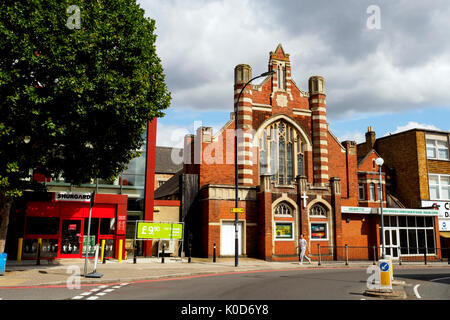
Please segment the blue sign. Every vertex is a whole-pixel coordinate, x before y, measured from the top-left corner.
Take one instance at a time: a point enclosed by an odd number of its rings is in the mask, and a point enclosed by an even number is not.
[[[389,271],[389,264],[385,262],[382,262],[380,265],[381,272],[382,271],[386,272]]]

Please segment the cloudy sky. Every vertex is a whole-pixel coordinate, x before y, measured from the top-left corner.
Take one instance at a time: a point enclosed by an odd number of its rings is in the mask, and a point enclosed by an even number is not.
[[[332,131],[340,139],[361,142],[368,126],[372,126],[378,137],[415,127],[422,127],[448,131],[450,127],[450,0],[415,1],[409,0],[341,0],[337,1],[263,0],[138,0],[147,15],[156,21],[157,50],[165,71],[167,84],[172,94],[172,106],[164,118],[158,119],[158,145],[179,146],[183,136],[201,125],[210,126],[217,130],[229,120],[229,115],[233,110],[233,71],[236,64],[245,63],[251,65],[254,75],[267,71],[269,53],[281,43],[285,51],[290,54],[293,79],[301,89],[307,91],[308,77],[319,74],[326,79],[328,120]]]

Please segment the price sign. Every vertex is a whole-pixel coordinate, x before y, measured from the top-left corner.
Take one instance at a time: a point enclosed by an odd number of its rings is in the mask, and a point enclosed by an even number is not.
[[[171,223],[138,222],[137,227],[137,239],[182,239],[183,224]]]

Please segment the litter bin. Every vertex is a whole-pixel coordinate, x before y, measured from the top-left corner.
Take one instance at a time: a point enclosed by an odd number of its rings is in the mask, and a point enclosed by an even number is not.
[[[6,264],[7,257],[7,253],[4,253],[0,254],[0,275],[4,275],[5,268]]]

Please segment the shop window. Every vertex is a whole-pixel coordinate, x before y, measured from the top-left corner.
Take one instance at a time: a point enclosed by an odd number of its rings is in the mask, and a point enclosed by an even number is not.
[[[113,235],[115,231],[115,218],[102,218],[100,224],[100,234],[103,235]]]
[[[435,219],[432,217],[425,217],[425,223],[426,227],[433,227],[434,225],[433,220]]]
[[[282,240],[283,239],[287,240],[292,240],[293,238],[293,223],[289,222],[276,222],[275,225],[275,229],[276,239]]]
[[[59,234],[59,218],[55,217],[27,217],[26,226],[26,234],[31,235],[55,235]]]
[[[311,223],[311,232],[310,232],[312,241],[313,240],[328,240],[328,224],[326,223]]]
[[[435,252],[435,245],[434,230],[427,229],[426,232],[426,242],[428,250],[427,253],[431,253],[434,254]]]
[[[400,229],[400,235],[399,233],[400,240],[401,254],[405,254],[404,255],[408,254],[408,239],[407,230],[405,229]],[[406,223],[406,220],[405,221]]]
[[[424,221],[425,217],[416,217],[417,227],[423,227],[425,226]]]
[[[414,227],[416,227],[416,220],[414,216],[411,216],[407,217],[407,223],[409,228]]]
[[[416,254],[418,253],[417,246],[416,229],[409,229],[408,232],[408,238],[409,254]]]
[[[404,227],[408,226],[406,224],[406,216],[400,216],[398,217],[399,223],[399,227]]]

